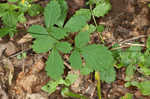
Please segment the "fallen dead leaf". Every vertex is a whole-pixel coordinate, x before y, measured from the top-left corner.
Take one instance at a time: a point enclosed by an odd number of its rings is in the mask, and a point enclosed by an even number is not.
[[[28,93],[32,93],[32,89],[37,87],[35,86],[38,85],[41,87],[39,84],[40,82],[41,84],[41,80],[39,74],[40,76],[39,72],[44,68],[44,62],[40,59],[41,60],[37,60],[35,64],[33,65],[29,71],[30,72],[24,73],[25,72],[20,72],[17,78],[16,82],[16,86],[17,86],[15,90],[19,93],[19,91],[22,92],[22,91],[19,90],[21,89],[27,92]],[[38,89],[40,89],[39,87]]]
[[[44,70],[45,63],[40,59],[38,60],[37,60],[35,64],[34,64],[30,70],[30,73],[37,73],[41,71],[43,68]]]
[[[28,42],[32,40],[32,36],[30,34],[26,34],[26,35],[22,37],[19,41],[17,41],[18,44],[22,44]]]

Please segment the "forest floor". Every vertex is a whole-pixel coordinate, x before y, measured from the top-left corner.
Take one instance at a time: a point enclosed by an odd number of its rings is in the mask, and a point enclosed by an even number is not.
[[[41,87],[47,83],[50,79],[46,74],[44,69],[45,63],[44,63],[48,56],[49,53],[37,54],[31,49],[31,45],[33,40],[30,35],[25,32],[21,32],[16,34],[13,38],[9,38],[9,36],[3,37],[5,38],[0,38],[0,99],[65,99],[61,96],[59,88],[55,93],[49,95],[48,93],[41,91]],[[136,41],[137,41],[145,45],[147,37],[150,33],[150,8],[148,8],[148,0],[110,0],[112,5],[112,9],[105,17],[96,19],[97,23],[105,25],[105,29],[102,33],[102,36],[108,47],[111,47],[113,44],[130,40],[132,41],[132,38],[137,37]],[[116,79],[113,83],[109,84],[103,82],[101,83],[102,91],[102,95],[103,99],[118,99],[123,96],[127,93],[132,93],[136,99],[150,99],[150,97],[142,95],[139,90],[135,87],[131,87],[127,88],[124,86],[125,82],[125,68],[119,68],[121,69],[116,69],[117,73]],[[73,92],[78,93],[84,94],[92,99],[98,99],[96,87],[96,82],[92,78],[92,73],[91,75],[85,76],[80,75],[78,79],[70,88]],[[73,15],[77,9],[85,7],[85,0],[66,0],[69,6],[69,10],[68,15]],[[21,26],[23,25],[18,24],[18,28],[22,29],[26,29],[33,24],[43,24],[43,18],[41,14],[35,17],[31,17],[27,16],[27,27]],[[43,7],[47,4],[48,0],[37,0]],[[99,38],[98,40],[98,35],[94,34],[92,38],[96,43],[100,43]],[[16,57],[20,54],[25,52],[27,55],[25,58],[19,59]],[[72,70],[68,72],[73,72],[78,73],[78,71]],[[67,99],[72,99],[71,97]]]

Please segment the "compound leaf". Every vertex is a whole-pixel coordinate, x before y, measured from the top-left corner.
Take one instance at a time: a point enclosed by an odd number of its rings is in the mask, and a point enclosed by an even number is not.
[[[70,52],[72,49],[71,44],[67,42],[60,42],[57,44],[56,45],[57,50],[58,50],[64,53],[70,53]]]
[[[45,24],[47,28],[48,28],[53,25],[57,23],[57,21],[61,14],[61,11],[59,3],[55,0],[51,1],[49,2],[51,3],[47,3],[49,4],[45,7],[44,12]]]
[[[72,67],[75,69],[81,69],[82,67],[82,62],[80,54],[78,51],[74,50],[71,55],[69,61],[70,62]]]
[[[53,49],[48,58],[47,63],[46,61],[46,66],[45,70],[46,70],[48,77],[49,75],[52,79],[56,80],[59,79],[64,72],[64,68],[63,61],[60,55],[59,56],[59,52],[55,49]]]

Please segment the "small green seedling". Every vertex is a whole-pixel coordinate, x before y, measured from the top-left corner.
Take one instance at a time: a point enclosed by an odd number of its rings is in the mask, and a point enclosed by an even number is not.
[[[124,96],[119,99],[134,99],[133,96],[133,94],[127,93],[126,92],[125,96]]]
[[[22,53],[18,55],[17,54],[17,59],[22,59],[26,58],[27,54],[28,53],[24,52]]]
[[[45,69],[47,73],[48,76],[55,80],[59,79],[64,72],[64,61],[61,56],[62,53],[65,54],[71,53],[69,60],[70,63],[72,68],[78,70],[82,70],[88,68],[85,70],[89,70],[90,72],[95,70],[96,71],[100,72],[101,78],[101,80],[105,81],[109,83],[115,80],[115,71],[113,66],[114,64],[114,60],[112,56],[112,53],[104,46],[100,44],[89,44],[90,39],[90,35],[96,30],[95,26],[91,24],[89,26],[88,22],[91,18],[91,13],[89,9],[81,9],[77,11],[76,12],[66,23],[64,23],[67,13],[67,8],[68,8],[67,4],[65,0],[51,0],[47,5],[44,10],[44,13],[45,27],[38,25],[32,25],[29,29],[28,31],[32,36],[35,40],[32,46],[33,50],[38,53],[41,53],[51,51],[47,60]],[[67,41],[64,41],[65,37],[73,40],[75,46],[71,46],[73,45]],[[73,32],[78,32],[74,39],[70,38],[69,35],[75,33]],[[85,64],[83,64],[83,59],[85,62]],[[61,8],[65,8],[66,9],[61,9]]]
[[[66,88],[68,87],[75,82],[78,77],[77,75],[73,74],[68,74],[68,75],[65,79],[65,80],[61,78],[61,79],[53,81],[48,82],[47,84],[42,87],[42,90],[49,93],[50,94],[51,94],[56,91],[58,86],[61,85],[65,85],[65,88],[62,88],[61,92],[62,96],[66,97],[70,97],[82,99],[88,99],[84,96],[79,94],[76,94],[68,90],[70,89]]]

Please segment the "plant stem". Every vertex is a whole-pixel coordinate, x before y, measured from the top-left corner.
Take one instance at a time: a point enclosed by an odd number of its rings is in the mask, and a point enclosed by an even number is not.
[[[66,97],[65,96],[81,99],[88,99],[88,98],[82,95],[71,92],[70,91],[68,88],[64,88],[64,90],[63,88],[61,92],[62,96]]]
[[[101,99],[101,87],[100,76],[99,72],[95,72],[95,78],[97,81],[97,91],[99,99]]]
[[[96,30],[98,26],[94,15],[93,14],[92,5],[90,3],[90,9],[92,17],[93,20],[96,27]],[[98,35],[99,36],[102,43],[104,44],[105,43],[103,39],[101,34],[99,34],[101,33],[97,31]]]
[[[65,94],[65,95],[70,97],[82,99],[86,99],[88,98],[82,95],[78,94],[77,94],[70,92],[66,93]]]

